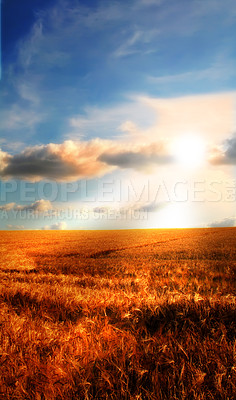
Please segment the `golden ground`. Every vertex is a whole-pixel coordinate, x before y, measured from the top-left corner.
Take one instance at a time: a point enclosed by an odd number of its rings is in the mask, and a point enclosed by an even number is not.
[[[215,228],[211,229],[97,231],[29,231],[0,233],[0,303],[0,399],[46,399],[50,400],[87,399],[236,399],[236,308],[235,304],[236,284],[236,228]]]

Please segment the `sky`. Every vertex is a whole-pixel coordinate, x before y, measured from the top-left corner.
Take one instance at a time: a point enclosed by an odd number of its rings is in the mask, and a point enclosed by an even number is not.
[[[176,228],[236,226],[235,202],[236,198],[236,101],[236,0],[130,0],[126,1],[90,0],[1,0],[1,37],[0,126],[0,230],[47,229],[103,229]]]

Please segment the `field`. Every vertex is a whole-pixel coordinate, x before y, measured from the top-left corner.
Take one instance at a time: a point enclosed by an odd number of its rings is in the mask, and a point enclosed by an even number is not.
[[[97,231],[46,231],[0,232],[0,249],[1,253],[0,270],[0,399],[64,400],[73,399],[135,399],[146,400],[199,399],[236,399],[236,393],[236,228],[214,228],[208,229]]]

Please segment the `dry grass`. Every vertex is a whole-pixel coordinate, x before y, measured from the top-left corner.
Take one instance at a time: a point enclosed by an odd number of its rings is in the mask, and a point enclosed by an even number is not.
[[[0,268],[0,315],[0,399],[60,400],[77,399],[156,399],[189,399],[236,399],[236,393],[236,307],[235,303],[236,285],[236,232],[234,228],[218,229],[116,231],[54,231],[0,232],[1,263]]]

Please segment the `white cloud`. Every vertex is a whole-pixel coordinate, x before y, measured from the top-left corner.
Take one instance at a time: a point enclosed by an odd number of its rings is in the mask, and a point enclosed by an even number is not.
[[[164,0],[137,0],[137,4],[138,6],[149,7],[151,5],[160,5],[166,1]]]
[[[161,98],[146,98],[146,101],[149,106],[156,110],[158,117],[158,124],[151,129],[153,133],[157,132],[161,135],[168,138],[178,137],[187,134],[194,134],[202,136],[207,141],[216,143],[225,139],[225,137],[229,136],[234,129],[234,116],[235,112],[234,108],[236,92],[222,93],[199,95],[186,96],[175,98],[159,99]]]
[[[170,75],[158,76],[149,76],[147,80],[153,84],[163,85],[171,84],[172,85],[176,83],[183,83],[185,86],[188,81],[190,83],[198,81],[216,81],[220,79],[222,81],[227,80],[232,77],[236,75],[234,63],[228,62],[224,59],[225,60],[215,62],[208,68],[189,71],[186,71],[182,73]]]
[[[8,153],[3,151],[0,148],[0,171],[5,169],[7,166],[11,158],[11,157]]]
[[[80,178],[99,176],[113,169],[97,158],[108,148],[112,145],[109,141],[103,141],[96,139],[89,142],[77,142],[69,141],[59,144],[51,143],[47,145],[28,147],[21,153],[11,156],[6,153],[2,153],[2,159],[0,159],[0,175],[4,178],[14,177],[20,179],[26,179],[36,181],[44,178],[61,181],[66,180],[76,180]]]
[[[52,210],[52,205],[50,201],[49,200],[41,199],[39,200],[38,200],[33,203],[26,205],[19,205],[15,203],[14,202],[5,204],[1,206],[0,205],[0,210],[7,211],[15,210],[16,211],[32,211],[38,213],[42,213],[47,211]]]
[[[236,165],[236,135],[234,135],[234,136],[225,140],[222,146],[215,146],[212,151],[212,154],[210,158],[211,163],[217,165],[223,164],[227,165]]]
[[[116,168],[130,168],[147,171],[152,165],[163,165],[173,162],[170,145],[174,138],[182,137],[189,134],[200,136],[211,149],[213,143],[220,142],[230,135],[234,126],[234,107],[235,93],[203,95],[166,99],[144,97],[130,105],[130,110],[135,110],[135,105],[139,104],[143,119],[147,110],[152,109],[157,121],[151,126],[143,128],[135,124],[132,120],[122,119],[124,106],[110,109],[91,109],[87,118],[81,119],[81,117],[74,118],[70,123],[79,128],[83,126],[96,128],[96,122],[106,125],[106,122],[116,121],[119,130],[128,133],[113,140],[96,139],[84,141],[79,140],[75,141],[69,140],[59,144],[51,143],[45,145],[28,147],[20,153],[13,155],[0,151],[0,174],[3,179],[15,178],[33,180],[48,179],[62,181],[71,181],[86,178],[98,177],[110,172]],[[225,157],[227,163],[231,158],[231,163],[235,163],[235,139],[229,139]],[[210,150],[209,156],[215,157],[214,151]]]
[[[71,181],[86,178],[97,177],[112,171],[115,167],[141,169],[145,169],[155,164],[165,164],[172,161],[171,157],[166,152],[165,146],[161,141],[147,144],[117,141],[108,141],[97,139],[89,141],[78,142],[69,141],[59,144],[51,143],[47,145],[28,147],[21,153],[11,156],[6,153],[2,153],[2,162],[0,158],[0,176],[5,179],[13,178],[37,181],[45,178],[58,181]]]
[[[13,104],[10,109],[4,109],[0,112],[1,124],[1,130],[18,130],[27,129],[34,130],[35,126],[44,118],[45,114],[32,109],[26,109],[21,106],[17,104]]]
[[[236,8],[234,0],[227,0],[223,2],[208,0],[203,2],[199,1],[185,2],[182,6],[175,2],[165,5],[165,0],[135,0],[128,3],[122,2],[100,2],[95,8],[90,8],[80,2],[69,3],[62,0],[40,13],[29,34],[19,43],[19,61],[21,66],[27,70],[40,68],[43,70],[50,69],[54,66],[64,66],[83,51],[83,44],[89,32],[94,34],[103,35],[103,55],[105,59],[111,56],[122,57],[139,52],[143,54],[157,50],[158,46],[157,34],[161,40],[171,33],[176,36],[189,35],[201,29],[206,17],[215,12],[223,21],[231,19]],[[98,47],[94,45],[92,49],[87,49],[87,53],[90,57],[97,54]],[[157,26],[159,29],[150,29],[150,26]]]
[[[130,37],[126,38],[120,46],[114,51],[113,56],[117,58],[122,57],[128,56],[133,54],[142,53],[142,55],[147,54],[151,52],[156,52],[157,48],[153,46],[153,39],[158,36],[158,30],[154,29],[150,30],[146,30],[144,31],[140,30],[134,31]]]
[[[3,211],[10,211],[14,209],[16,205],[16,203],[12,202],[13,203],[8,203],[1,206],[0,205],[0,210]]]
[[[40,42],[42,41],[43,35],[43,27],[42,22],[40,19],[35,22],[28,38],[29,39],[22,40],[19,46],[19,59],[22,66],[27,67],[33,62],[33,59],[34,55],[38,53],[40,48]]]
[[[42,230],[65,230],[67,227],[67,223],[63,221],[50,225],[47,225],[42,228]]]
[[[34,106],[38,106],[40,102],[40,97],[36,91],[36,89],[32,82],[28,83],[30,82],[23,81],[21,80],[18,84],[18,92],[21,98],[28,101]]]
[[[130,135],[135,135],[137,136],[140,132],[140,131],[136,124],[133,122],[129,120],[128,120],[121,124],[119,128],[121,132],[128,133]]]
[[[227,217],[229,218],[225,218],[221,220],[215,221],[208,225],[208,227],[213,227],[211,228],[218,227],[235,227],[236,225],[236,217]]]
[[[9,230],[24,230],[25,229],[24,225],[14,225],[8,224],[7,227]]]
[[[130,149],[126,146],[119,150],[119,148],[115,151],[108,151],[104,152],[98,159],[106,163],[106,164],[116,166],[122,168],[131,168],[139,170],[145,170],[150,172],[150,167],[157,165],[172,163],[173,161],[172,157],[168,154],[164,144],[165,143],[152,143],[148,145],[141,145],[137,146],[133,145]]]
[[[157,203],[155,200],[144,204],[143,204],[136,209],[137,211],[150,212],[157,212],[161,210],[165,207],[166,207],[167,203],[161,202]]]
[[[126,139],[139,140],[154,142],[162,138],[170,138],[189,133],[203,135],[206,140],[214,141],[216,143],[223,140],[233,132],[235,126],[234,115],[234,107],[236,96],[235,92],[228,93],[220,93],[200,95],[185,96],[173,98],[153,98],[146,96],[138,96],[131,98],[132,101],[121,104],[111,107],[100,108],[96,107],[86,108],[84,115],[75,116],[69,120],[70,125],[75,130],[69,133],[75,140],[78,134],[91,135],[97,134],[99,136],[105,134],[110,137],[117,137],[122,132],[129,134]]]
[[[66,138],[75,139],[82,136],[97,136],[104,137],[108,136],[110,138],[120,135],[120,131],[127,132],[131,125],[137,127],[137,129],[143,130],[155,122],[156,114],[148,104],[144,98],[135,96],[137,97],[130,97],[129,101],[125,101],[124,103],[113,106],[101,108],[97,107],[86,107],[83,114],[75,115],[69,119],[69,124],[73,131],[66,135]],[[129,128],[128,127],[127,123],[129,124]]]

